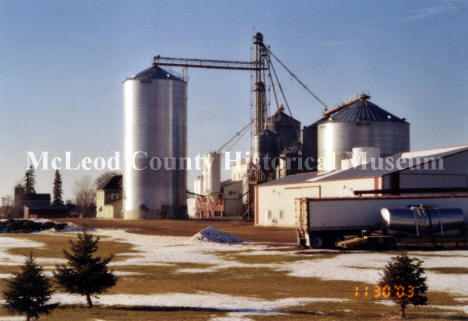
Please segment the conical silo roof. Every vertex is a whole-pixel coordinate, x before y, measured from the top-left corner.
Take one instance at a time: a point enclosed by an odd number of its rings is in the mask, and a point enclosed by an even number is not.
[[[182,79],[174,75],[158,66],[153,66],[151,67],[146,69],[140,72],[133,76],[129,77],[129,79],[153,80],[154,79],[166,79],[179,81],[183,81]]]
[[[367,100],[363,99],[355,102],[331,115],[330,116],[333,121],[351,122],[360,121],[385,121],[402,122],[406,121],[392,114],[373,103]]]

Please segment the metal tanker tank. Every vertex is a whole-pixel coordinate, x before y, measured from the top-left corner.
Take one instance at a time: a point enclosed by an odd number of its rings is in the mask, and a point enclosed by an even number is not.
[[[124,210],[124,219],[158,218],[165,217],[185,217],[186,199],[186,171],[183,165],[186,157],[187,125],[187,82],[171,74],[159,67],[153,66],[123,81],[124,113],[124,164],[123,168]]]
[[[394,232],[414,234],[420,236],[430,234],[439,234],[437,235],[451,234],[455,230],[462,228],[464,224],[464,214],[462,210],[457,208],[442,208],[418,206],[414,206],[409,208],[403,208],[391,209],[385,208],[381,209],[381,220],[384,230],[390,230]]]
[[[361,95],[350,103],[344,104],[333,111],[328,112],[324,118],[317,122],[317,130],[319,170],[333,170],[341,168],[341,160],[348,158],[348,153],[351,153],[353,147],[376,147],[380,149],[381,157],[386,157],[401,152],[409,151],[410,145],[409,123],[391,114],[369,101],[370,96],[366,95]]]

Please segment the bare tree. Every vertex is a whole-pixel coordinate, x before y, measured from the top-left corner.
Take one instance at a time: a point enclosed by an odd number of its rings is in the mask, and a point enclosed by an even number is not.
[[[86,176],[75,182],[75,186],[74,190],[76,199],[76,203],[80,211],[80,217],[91,217],[95,212],[95,191],[94,186],[92,182],[92,177]]]
[[[115,171],[110,171],[104,173],[97,178],[95,182],[96,188],[97,190],[105,188],[103,187],[108,183],[111,178],[117,175],[120,175],[120,173]]]

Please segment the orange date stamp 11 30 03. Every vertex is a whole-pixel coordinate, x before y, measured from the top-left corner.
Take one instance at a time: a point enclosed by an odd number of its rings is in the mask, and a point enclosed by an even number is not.
[[[405,297],[410,298],[414,297],[415,293],[414,290],[415,290],[414,286],[407,286],[407,287],[400,285],[392,285],[394,286],[389,285],[379,286],[381,285],[376,285],[372,287],[366,286],[355,286],[354,291],[354,297],[369,298],[376,298],[374,299],[383,298],[390,298],[392,295],[392,286],[393,288],[393,296],[399,298]]]

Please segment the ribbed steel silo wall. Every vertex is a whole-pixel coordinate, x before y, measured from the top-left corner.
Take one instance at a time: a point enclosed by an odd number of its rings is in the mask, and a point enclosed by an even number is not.
[[[302,129],[302,156],[304,163],[307,159],[307,166],[306,171],[316,170],[317,166],[318,150],[318,141],[317,134],[318,128],[316,123],[313,124]]]
[[[264,165],[265,161],[271,161],[275,158],[279,156],[280,150],[280,140],[279,135],[274,132],[270,130],[265,130],[260,133],[254,136],[253,161],[258,164]]]
[[[410,143],[409,124],[405,122],[379,121],[361,124],[353,122],[344,122],[324,121],[318,125],[318,159],[320,163],[334,154],[338,170],[340,167],[340,160],[348,157],[347,153],[352,151],[352,147],[376,147],[380,148],[382,157],[393,155],[399,152],[405,152],[410,150]]]
[[[124,80],[124,164],[123,168],[124,202],[124,219],[156,218],[163,217],[176,217],[182,215],[183,211],[186,206],[186,170],[180,167],[180,159],[187,156],[187,104],[186,85],[184,81],[168,79],[131,79]],[[176,170],[172,165],[177,159]]]
[[[301,130],[300,122],[295,121],[294,119],[290,119],[283,117],[284,118],[277,119],[269,118],[267,124],[267,128],[275,132],[279,135],[280,145],[281,150],[285,148],[297,145],[299,142],[299,138]]]

